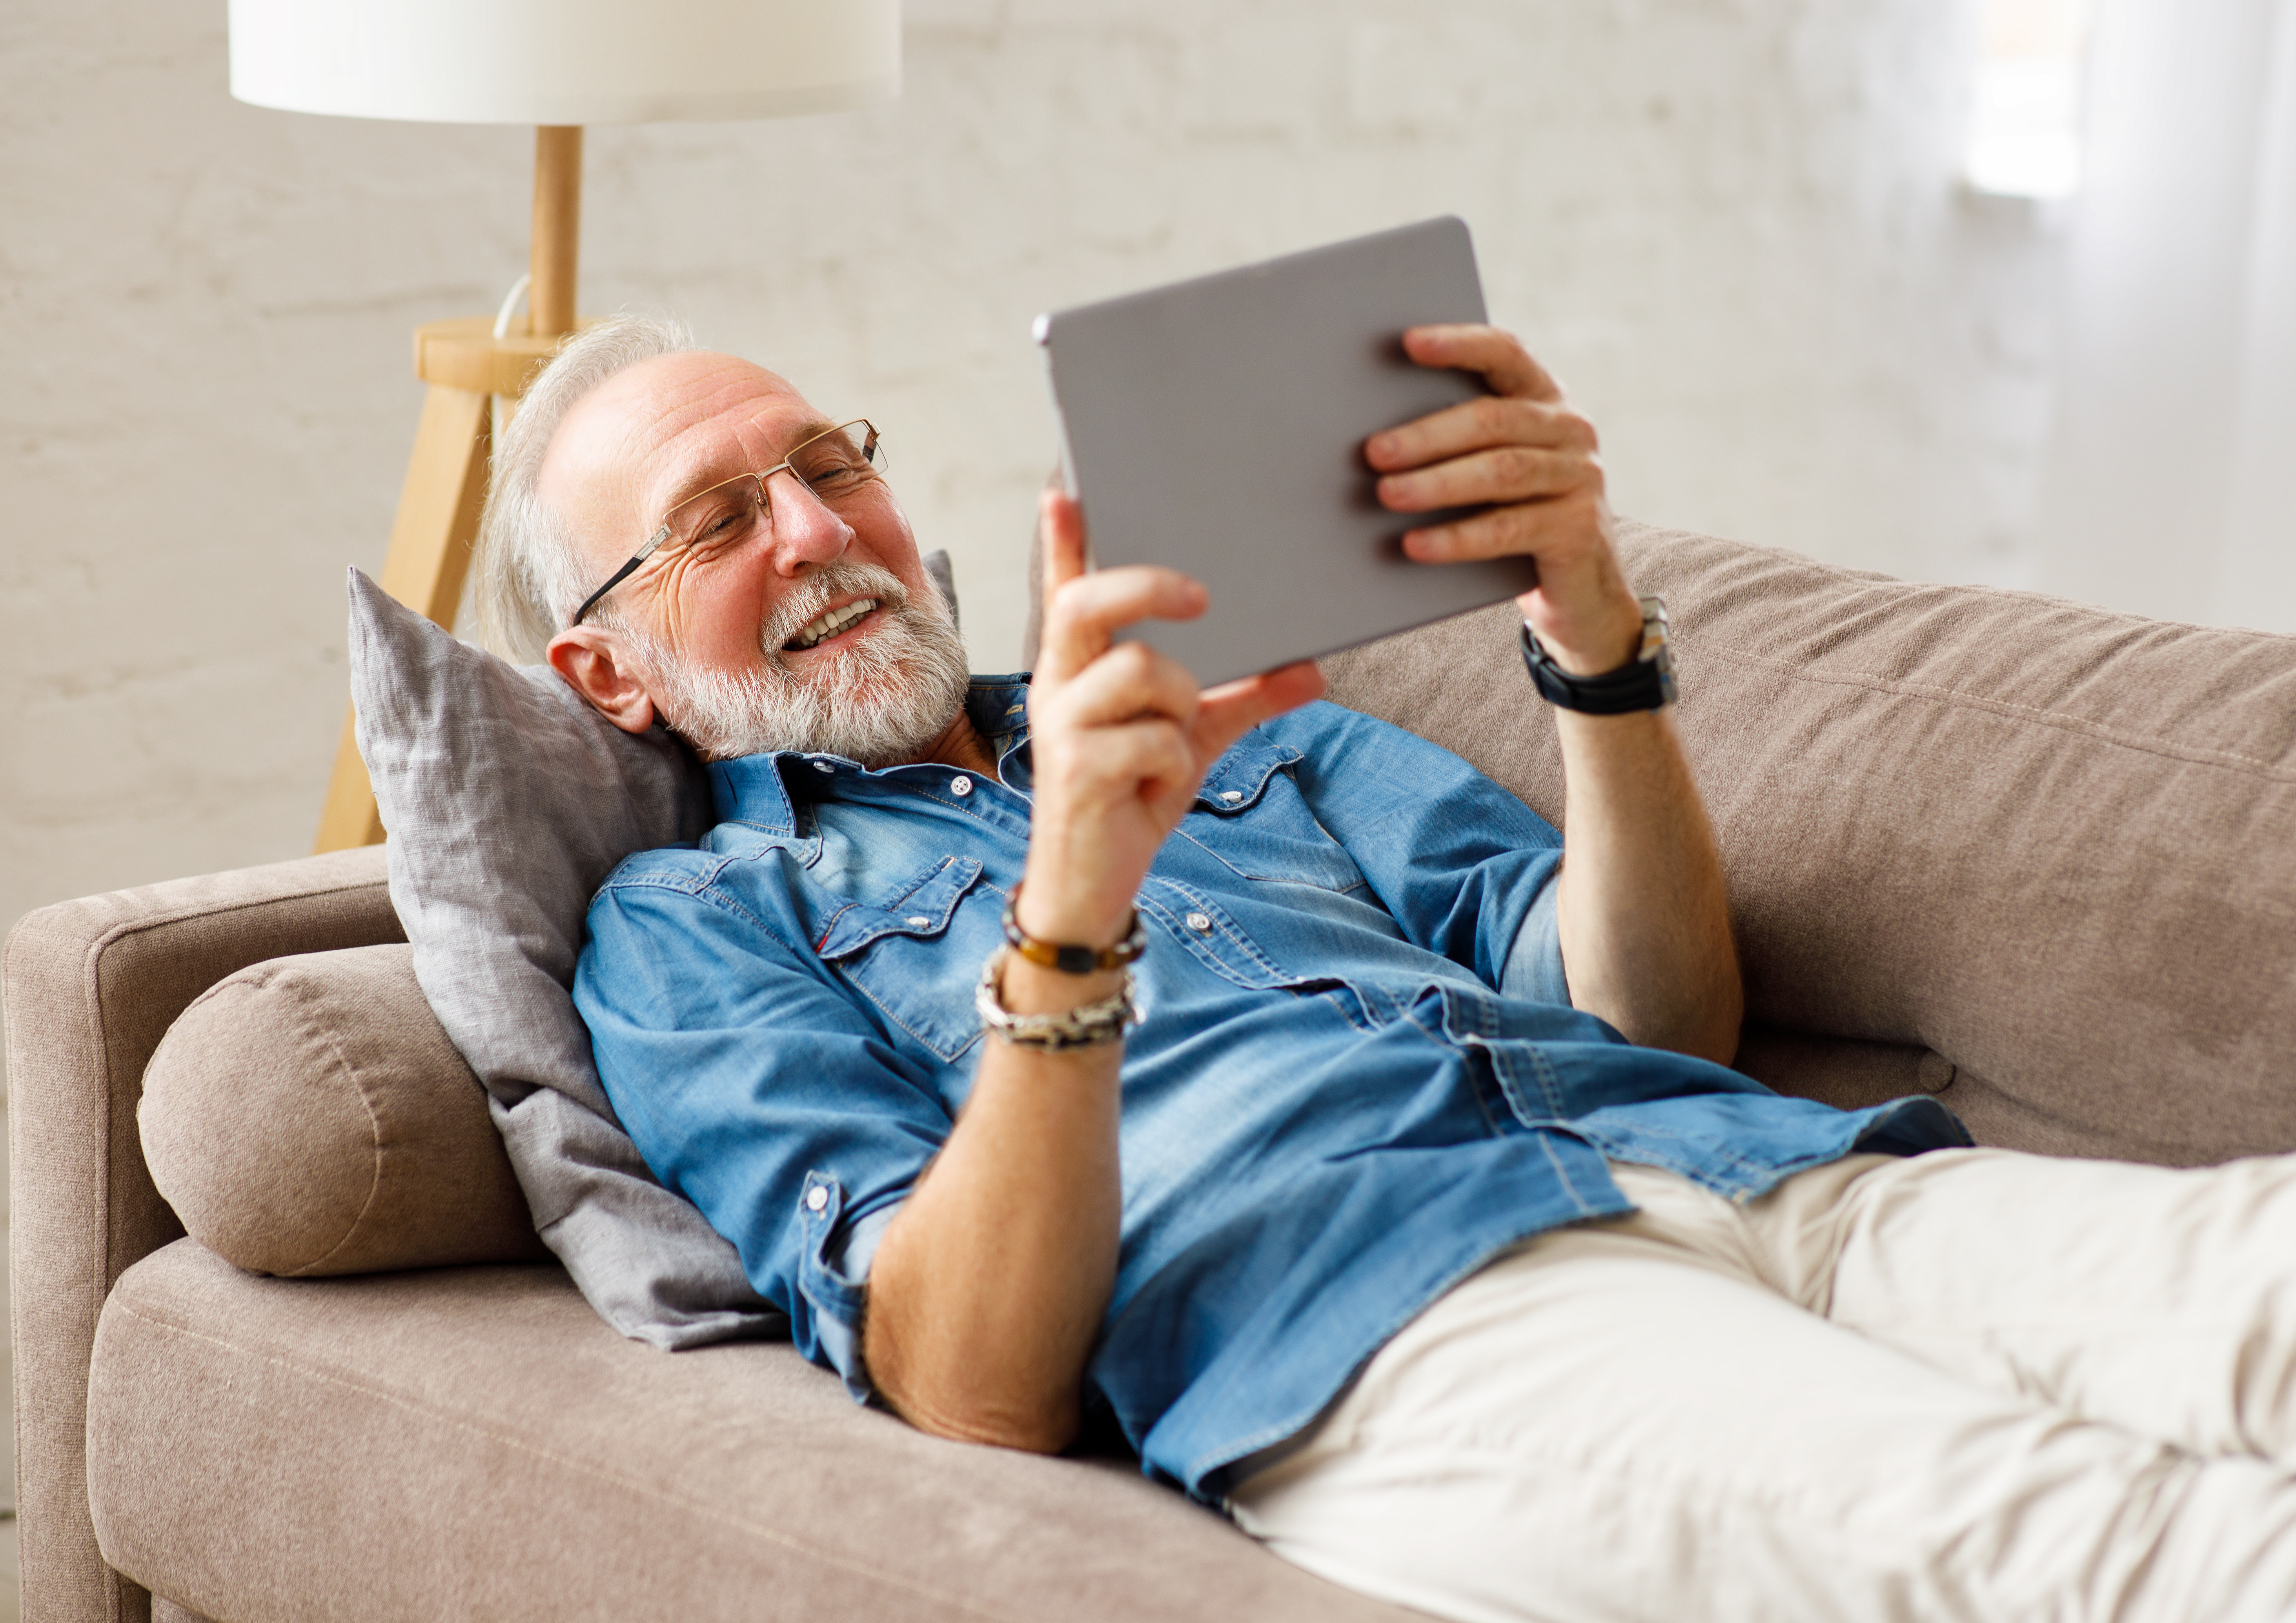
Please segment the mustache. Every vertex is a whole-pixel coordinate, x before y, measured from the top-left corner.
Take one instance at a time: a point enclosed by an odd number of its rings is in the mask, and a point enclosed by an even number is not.
[[[881,566],[838,561],[823,566],[791,589],[774,609],[760,629],[760,648],[769,662],[778,666],[787,643],[840,597],[861,596],[875,598],[882,611],[895,614],[907,606],[911,594],[897,577]]]

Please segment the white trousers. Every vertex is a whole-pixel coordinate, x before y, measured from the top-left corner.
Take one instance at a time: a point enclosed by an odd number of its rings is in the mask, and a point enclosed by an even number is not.
[[[2296,1156],[2185,1171],[1973,1149],[1896,1159],[1866,1155],[1801,1174],[1742,1207],[1649,1167],[1613,1167],[1637,1214],[1536,1237],[1441,1298],[1383,1348],[1295,1450],[1247,1479],[1229,1501],[1238,1523],[1288,1560],[1348,1586],[1456,1620],[1914,1623],[2025,1619],[2233,1623],[2296,1619]]]

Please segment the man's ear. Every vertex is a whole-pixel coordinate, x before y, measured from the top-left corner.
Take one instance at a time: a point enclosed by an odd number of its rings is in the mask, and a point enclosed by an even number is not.
[[[628,733],[643,734],[652,725],[656,713],[630,648],[611,632],[586,625],[560,633],[547,646],[545,657],[554,668],[608,720]]]

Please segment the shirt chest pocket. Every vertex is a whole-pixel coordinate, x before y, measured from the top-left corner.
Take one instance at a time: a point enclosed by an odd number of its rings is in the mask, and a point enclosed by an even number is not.
[[[1294,780],[1301,752],[1289,747],[1248,742],[1230,750],[1213,766],[1198,795],[1195,808],[1185,816],[1176,833],[1236,874],[1249,880],[1304,884],[1338,892],[1355,890],[1367,882],[1346,850],[1318,823]]]
[[[947,1062],[957,1059],[980,1035],[972,996],[980,966],[1001,943],[1001,896],[993,886],[979,884],[984,870],[976,858],[949,857],[873,905],[853,904],[837,913],[816,946],[820,957],[834,965],[892,1024]]]

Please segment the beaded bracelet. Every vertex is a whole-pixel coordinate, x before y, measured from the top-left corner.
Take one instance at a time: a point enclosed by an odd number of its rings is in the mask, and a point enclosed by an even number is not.
[[[1119,1041],[1127,1029],[1143,1018],[1132,970],[1126,968],[1119,989],[1105,998],[1054,1013],[1015,1014],[1004,1008],[1001,999],[1001,974],[1009,949],[1001,948],[988,959],[976,989],[975,1004],[985,1028],[1009,1044],[1054,1052]]]
[[[1029,936],[1018,922],[1016,908],[1021,887],[1016,883],[1008,896],[1002,913],[1002,927],[1006,940],[1014,951],[1033,963],[1069,974],[1082,975],[1120,968],[1137,961],[1145,952],[1149,939],[1136,908],[1128,934],[1112,947],[1096,949],[1087,946],[1052,943]]]

